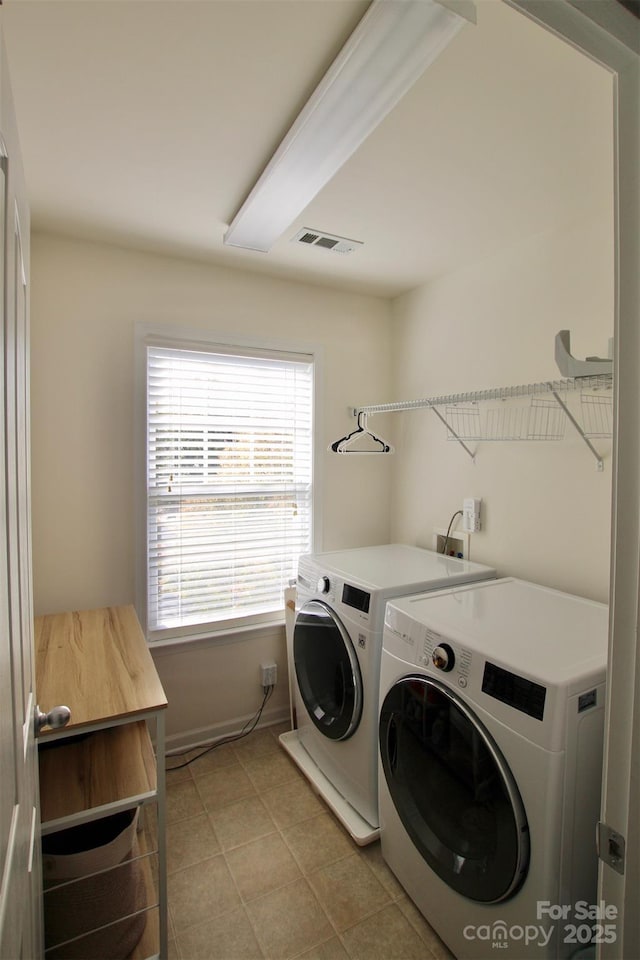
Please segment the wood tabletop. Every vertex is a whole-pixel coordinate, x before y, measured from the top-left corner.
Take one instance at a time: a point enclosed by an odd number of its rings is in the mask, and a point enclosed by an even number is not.
[[[65,733],[76,727],[148,713],[167,707],[167,701],[133,606],[128,605],[39,616],[35,621],[36,687],[39,706],[45,713],[58,705],[67,705],[71,711],[71,720],[65,728]],[[54,732],[45,727],[40,736]]]

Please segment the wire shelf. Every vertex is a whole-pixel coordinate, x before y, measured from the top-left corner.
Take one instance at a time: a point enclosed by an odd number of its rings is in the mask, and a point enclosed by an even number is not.
[[[577,433],[594,456],[599,472],[604,468],[603,459],[591,442],[591,438],[611,438],[613,431],[612,402],[613,378],[611,373],[567,378],[479,391],[361,406],[352,409],[353,416],[430,408],[446,426],[448,439],[458,442],[473,461],[476,453],[466,445],[466,441],[546,441],[563,439],[567,422]],[[568,397],[579,395],[580,415],[574,415],[568,403]]]
[[[561,440],[565,434],[566,417],[554,399],[532,398],[526,402],[518,401],[482,408],[476,404],[466,404],[447,406],[444,415],[448,428],[448,440],[478,441]]]
[[[525,384],[495,388],[477,391],[378,404],[369,404],[353,408],[354,416],[361,412],[374,414],[441,406],[501,400],[512,400],[529,397],[560,393],[590,391],[610,391],[612,387],[612,377],[608,375],[595,376],[546,381],[530,384]]]
[[[582,422],[585,436],[591,438],[608,438],[612,436],[613,430],[613,404],[612,397],[588,393],[582,393],[581,400]]]

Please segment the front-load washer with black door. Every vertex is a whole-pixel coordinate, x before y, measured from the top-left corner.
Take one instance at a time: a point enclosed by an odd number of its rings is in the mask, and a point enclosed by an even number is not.
[[[596,826],[599,818],[608,625],[608,606],[510,578],[394,601],[387,605],[380,673],[380,822],[382,855],[425,917],[459,960],[490,957],[544,960],[572,956],[592,938],[616,938],[615,925],[597,915]]]
[[[298,569],[296,613],[293,635],[294,695],[297,729],[280,737],[282,744],[354,838],[361,845],[378,837],[377,784],[377,728],[379,669],[385,602],[390,598],[496,576],[492,568],[408,545],[394,544],[301,556]]]

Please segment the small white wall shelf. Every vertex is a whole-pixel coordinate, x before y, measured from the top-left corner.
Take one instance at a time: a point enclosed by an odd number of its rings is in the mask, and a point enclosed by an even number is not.
[[[598,471],[605,469],[602,458],[592,443],[593,438],[612,437],[612,393],[613,379],[611,373],[594,376],[579,377],[404,401],[368,405],[354,408],[354,416],[365,414],[370,415],[425,408],[431,409],[447,428],[449,439],[458,442],[473,461],[475,454],[466,444],[471,441],[538,441],[559,440],[564,438],[566,423],[571,425],[594,456]],[[580,420],[568,407],[567,394],[580,394]]]

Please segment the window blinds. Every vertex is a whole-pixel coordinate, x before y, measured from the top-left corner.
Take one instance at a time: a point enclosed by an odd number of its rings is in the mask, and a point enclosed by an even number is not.
[[[147,501],[148,631],[168,631],[229,621],[253,622],[257,616],[283,610],[283,589],[296,574],[298,554],[311,550],[312,504],[312,422],[313,366],[310,358],[266,357],[147,346]]]

